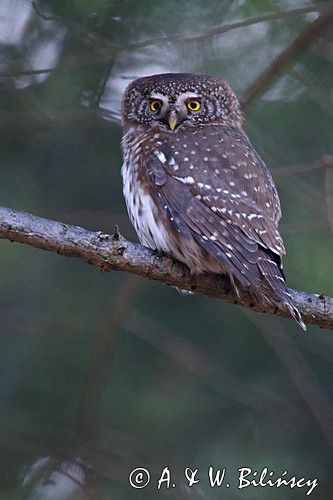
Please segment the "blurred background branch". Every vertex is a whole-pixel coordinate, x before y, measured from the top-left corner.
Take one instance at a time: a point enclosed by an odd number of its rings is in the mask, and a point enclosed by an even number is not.
[[[304,357],[293,340],[283,329],[278,326],[274,332],[270,331],[259,318],[259,320],[244,311],[251,322],[255,323],[257,329],[271,348],[273,349],[281,363],[284,367],[314,418],[318,421],[320,427],[328,443],[333,449],[333,430],[332,426],[333,416],[333,404],[329,396],[321,384],[316,375],[306,362]]]
[[[277,168],[272,171],[272,174],[275,180],[277,180],[282,177],[297,175],[300,173],[307,172],[318,169],[326,169],[333,168],[333,157],[326,155],[319,159],[306,163],[298,165],[292,165],[285,167]]]
[[[246,91],[242,99],[242,105],[243,109],[246,109],[271,86],[280,75],[288,70],[290,66],[294,64],[297,58],[304,52],[317,36],[325,30],[330,28],[333,21],[333,9],[331,5],[331,9],[322,14],[305,28],[298,36],[282,53],[278,55]]]
[[[96,53],[89,56],[84,59],[75,60],[75,58],[69,58],[61,63],[69,67],[73,66],[94,64],[97,62],[107,62],[122,53],[133,51],[156,45],[172,43],[192,43],[206,40],[239,28],[243,28],[255,24],[288,18],[314,12],[324,12],[331,9],[332,5],[330,1],[325,2],[318,2],[316,5],[267,14],[253,17],[237,22],[228,24],[187,37],[182,34],[178,35],[160,37],[140,42],[135,42],[123,45],[116,45],[102,36],[69,19],[59,16],[49,16],[42,13],[36,2],[32,2],[33,7],[37,14],[45,21],[58,21],[65,25],[68,29],[71,37],[78,39],[81,43],[96,47]],[[31,75],[51,72],[56,68],[42,68],[35,70],[28,70],[19,72],[11,71],[0,72],[0,77],[13,77],[21,75]],[[294,43],[290,51],[295,52],[295,45],[305,45],[303,38],[310,38],[308,33],[317,30],[317,23],[314,28],[310,27],[306,30],[306,34],[301,34],[301,42]],[[249,89],[244,100],[244,107],[248,104],[249,96],[253,89]],[[321,19],[320,26],[323,21]],[[257,81],[254,85],[258,85]]]

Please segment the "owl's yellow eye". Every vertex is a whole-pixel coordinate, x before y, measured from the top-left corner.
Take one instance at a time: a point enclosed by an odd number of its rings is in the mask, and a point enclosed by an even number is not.
[[[150,108],[154,113],[160,110],[162,106],[162,102],[159,100],[155,99],[150,102]]]
[[[191,99],[187,101],[187,108],[192,111],[196,111],[200,110],[201,106],[201,104],[199,100],[193,99]]]

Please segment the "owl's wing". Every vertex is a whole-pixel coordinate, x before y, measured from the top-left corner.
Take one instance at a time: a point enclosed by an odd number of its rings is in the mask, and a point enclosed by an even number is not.
[[[159,141],[158,147],[153,153],[148,165],[152,184],[157,196],[157,203],[162,203],[177,230],[187,237],[191,235],[245,285],[258,285],[265,271],[264,264],[260,265],[262,249],[267,249],[273,256],[271,260],[272,265],[276,266],[276,259],[280,268],[280,257],[284,252],[283,242],[277,228],[281,214],[278,196],[270,175],[263,162],[252,147],[244,133],[238,129],[221,125],[208,125],[194,131],[191,127],[178,136],[172,147],[168,141]],[[281,277],[275,272],[277,279]]]

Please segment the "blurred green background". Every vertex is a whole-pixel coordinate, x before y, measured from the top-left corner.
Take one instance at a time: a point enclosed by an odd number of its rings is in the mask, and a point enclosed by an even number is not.
[[[278,477],[286,469],[289,477],[317,478],[319,483],[310,498],[332,498],[333,434],[332,365],[333,333],[311,326],[306,336],[293,321],[259,315],[226,303],[197,296],[182,296],[172,289],[125,273],[102,274],[85,263],[1,240],[0,305],[0,407],[0,499],[100,499],[165,498],[290,499],[306,497],[307,488],[237,488],[238,468],[247,466],[260,472],[265,466]],[[241,96],[280,53],[318,16],[312,0],[211,0],[48,0],[36,2],[40,16],[28,0],[0,0],[0,197],[1,205],[96,230],[110,232],[117,223],[123,235],[136,240],[122,198],[119,108],[122,94],[128,82],[139,76],[168,71],[205,72],[224,76]],[[333,43],[332,28],[318,33],[316,39],[246,110],[246,132],[275,176],[283,209],[281,229],[287,249],[285,267],[290,287],[333,295],[332,237],[333,223],[333,167],[310,168],[332,153],[333,77]],[[183,40],[203,32],[272,12],[282,12],[280,19],[252,24],[192,42]],[[151,485],[141,490],[130,487],[127,476],[137,466],[151,470]],[[207,467],[226,468],[230,487],[210,488],[207,477]],[[157,490],[157,480],[165,466],[170,467],[176,488]],[[200,468],[200,483],[187,489],[183,472],[185,467]],[[177,39],[135,47],[127,45],[175,35]],[[309,12],[291,16],[287,11],[307,6]]]

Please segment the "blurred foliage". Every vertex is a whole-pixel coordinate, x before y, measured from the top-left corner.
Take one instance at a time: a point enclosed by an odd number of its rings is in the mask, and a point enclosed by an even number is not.
[[[77,498],[221,498],[220,489],[209,488],[206,472],[209,465],[226,469],[230,484],[227,498],[297,498],[305,495],[304,489],[255,488],[240,491],[236,487],[237,468],[247,466],[259,471],[265,466],[279,474],[288,469],[290,475],[319,479],[312,498],[330,498],[333,438],[326,421],[332,414],[332,334],[311,326],[306,337],[292,321],[263,317],[224,303],[197,296],[182,296],[173,289],[120,273],[103,275],[83,263],[2,240],[0,248],[1,435],[0,498],[58,499]],[[127,237],[136,238],[127,218],[122,196],[119,110],[122,92],[131,78],[162,71],[208,72],[224,76],[241,96],[269,64],[317,16],[314,12],[246,26],[193,43],[167,42],[130,50],[119,50],[119,45],[150,40],[156,37],[188,37],[216,27],[268,13],[315,5],[315,1],[157,0],[47,0],[38,2],[39,16],[28,0],[1,0],[0,5],[0,83],[1,175],[0,192],[2,205],[97,230],[112,231],[116,222]],[[292,165],[307,163],[332,154],[333,33],[327,29],[311,46],[246,112],[246,131],[272,171]],[[325,168],[277,179],[284,215],[281,228],[287,247],[285,266],[290,286],[332,295],[332,234],[328,224]],[[129,470],[141,466],[151,469],[152,483],[147,489],[135,490],[128,485]],[[157,479],[165,466],[172,467],[178,489],[156,491]],[[205,479],[187,491],[182,470],[187,467],[198,467]],[[28,73],[40,69],[53,69],[44,73]]]

